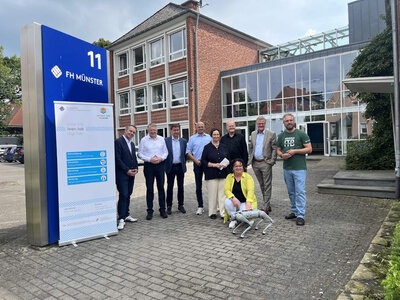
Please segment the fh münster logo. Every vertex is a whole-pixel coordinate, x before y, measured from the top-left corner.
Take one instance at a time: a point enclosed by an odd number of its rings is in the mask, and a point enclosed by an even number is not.
[[[83,73],[81,74],[72,72],[68,70],[66,71],[65,72],[65,77],[68,79],[72,79],[84,82],[91,84],[103,86],[103,81],[100,79],[93,77],[88,76]],[[56,65],[55,64],[51,70],[51,71],[55,78],[57,78],[57,79],[61,77],[63,73],[61,69]]]

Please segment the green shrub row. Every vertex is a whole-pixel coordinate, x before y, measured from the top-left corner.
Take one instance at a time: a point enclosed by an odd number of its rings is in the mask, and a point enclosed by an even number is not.
[[[385,278],[382,282],[384,289],[385,295],[385,299],[391,300],[395,300],[400,299],[400,221],[395,229],[389,256],[388,267],[388,271]]]
[[[377,147],[373,140],[372,136],[366,140],[358,141],[352,141],[347,143],[346,169],[351,170],[393,170],[395,166],[395,159],[394,150],[392,145],[386,145],[386,147]]]

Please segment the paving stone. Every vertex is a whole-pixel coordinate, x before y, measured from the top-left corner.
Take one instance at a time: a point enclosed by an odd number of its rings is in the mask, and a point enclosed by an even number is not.
[[[200,216],[195,215],[197,205],[192,167],[188,165],[185,188],[185,205],[187,215],[175,212],[164,221],[156,212],[152,221],[146,221],[146,203],[144,193],[136,189],[145,182],[141,171],[136,179],[130,209],[139,220],[134,224],[128,224],[123,231],[107,240],[99,239],[81,243],[76,247],[69,246],[29,247],[26,236],[26,218],[23,179],[23,166],[19,164],[0,164],[0,182],[14,182],[11,188],[0,192],[0,298],[6,293],[21,299],[67,298],[82,299],[120,298],[125,299],[319,299],[334,299],[341,294],[366,251],[380,249],[382,245],[369,245],[389,211],[391,200],[321,194],[317,194],[316,185],[326,177],[332,177],[337,171],[342,158],[322,158],[322,161],[309,161],[307,177],[307,203],[306,226],[298,227],[294,222],[285,220],[283,216],[290,211],[290,204],[283,178],[281,160],[273,168],[272,211],[271,216],[275,221],[264,236],[260,231],[250,230],[243,239],[233,234],[221,220],[210,220],[207,215],[208,208],[206,183],[203,191],[206,213]],[[256,180],[255,192],[260,205],[261,192]],[[154,204],[157,213],[158,201],[155,195]],[[394,226],[389,218],[386,227]],[[383,228],[381,238],[387,237]],[[10,215],[15,222],[9,224]],[[249,173],[255,176],[250,168]]]

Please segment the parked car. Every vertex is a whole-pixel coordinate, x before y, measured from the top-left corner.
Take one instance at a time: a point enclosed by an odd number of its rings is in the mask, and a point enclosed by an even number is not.
[[[16,152],[15,150],[14,158],[15,160],[20,162],[20,163],[24,164],[24,148],[22,147],[17,147]]]
[[[24,148],[21,146],[11,146],[13,147],[8,147],[5,151],[2,156],[2,160],[9,162],[13,162],[17,160],[16,159],[15,154],[20,151],[20,150]]]

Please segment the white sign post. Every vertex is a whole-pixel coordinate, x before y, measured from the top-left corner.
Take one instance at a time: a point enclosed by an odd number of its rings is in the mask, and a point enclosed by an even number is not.
[[[100,103],[86,103],[54,101],[56,134],[59,212],[59,228],[60,232],[59,245],[72,244],[81,241],[117,234],[116,213],[116,200],[114,154],[114,136],[112,104]]]

